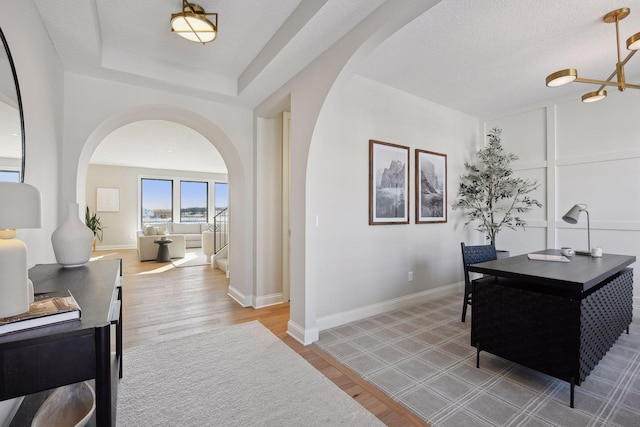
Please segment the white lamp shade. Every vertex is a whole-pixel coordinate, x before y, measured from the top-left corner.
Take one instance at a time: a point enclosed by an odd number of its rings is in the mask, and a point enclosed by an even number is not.
[[[0,182],[0,229],[40,228],[41,224],[41,201],[39,191],[34,187],[28,184],[11,182]]]

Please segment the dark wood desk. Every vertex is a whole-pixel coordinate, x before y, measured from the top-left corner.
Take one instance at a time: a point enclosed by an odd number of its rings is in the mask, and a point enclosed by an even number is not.
[[[69,289],[82,309],[81,320],[43,327],[17,333],[0,336],[0,400],[27,395],[11,425],[30,425],[33,414],[50,389],[68,384],[95,379],[96,411],[91,423],[100,426],[114,426],[118,380],[122,375],[122,315],[121,260],[90,261],[86,266],[68,269],[56,264],[38,265],[29,270],[29,274],[36,292],[44,292]],[[112,327],[115,331],[115,353],[111,353],[111,339]]]
[[[600,258],[576,255],[567,263],[531,260],[524,255],[471,265],[468,270],[490,276],[473,280],[471,344],[476,347],[478,368],[480,351],[485,351],[569,382],[571,386],[570,407],[574,402],[574,386],[580,384],[596,365],[632,321],[633,271],[627,267],[636,261],[635,256],[605,254]],[[537,253],[559,255],[558,250],[546,250]]]

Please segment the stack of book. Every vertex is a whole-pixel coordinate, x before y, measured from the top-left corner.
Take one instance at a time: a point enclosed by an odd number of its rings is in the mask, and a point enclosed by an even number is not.
[[[71,293],[67,290],[63,292],[41,293],[34,295],[34,302],[30,304],[28,312],[23,313],[10,317],[0,318],[0,335],[3,335],[26,330],[74,320],[79,320],[81,316],[81,309]]]

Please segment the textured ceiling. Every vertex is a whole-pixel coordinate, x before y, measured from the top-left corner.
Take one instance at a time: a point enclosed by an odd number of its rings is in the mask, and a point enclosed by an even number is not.
[[[196,0],[206,11],[219,13],[219,38],[205,47],[184,40],[169,32],[169,16],[181,9],[180,0],[35,0],[48,32],[67,71],[184,93],[252,109],[286,82],[382,4],[384,0]],[[473,116],[486,117],[505,111],[570,95],[577,97],[596,88],[590,85],[576,84],[550,90],[543,82],[547,74],[560,69],[574,67],[582,77],[605,79],[614,70],[616,60],[615,25],[602,23],[603,14],[620,7],[631,7],[632,14],[620,23],[621,41],[640,31],[640,0],[627,0],[622,4],[608,0],[443,0],[385,40],[354,69],[363,76]],[[627,66],[627,79],[639,84],[640,59],[634,57]],[[640,97],[640,91],[628,90],[630,96]],[[138,128],[135,139],[143,137]],[[100,161],[97,152],[93,161]]]

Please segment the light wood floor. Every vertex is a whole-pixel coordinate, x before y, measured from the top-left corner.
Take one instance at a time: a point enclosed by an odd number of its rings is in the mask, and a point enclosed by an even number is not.
[[[174,268],[171,263],[138,262],[136,249],[115,251],[97,251],[93,253],[94,258],[110,259],[123,258],[123,346],[127,348],[190,335],[226,326],[255,320],[259,321],[329,379],[388,426],[427,426],[421,420],[322,351],[314,345],[304,346],[286,334],[287,323],[289,319],[289,303],[259,309],[243,308],[227,295],[228,281],[222,271],[205,266]]]

